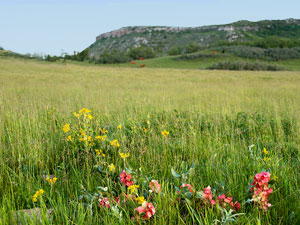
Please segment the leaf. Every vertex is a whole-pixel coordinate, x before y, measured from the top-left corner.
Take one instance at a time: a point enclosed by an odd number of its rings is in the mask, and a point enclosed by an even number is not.
[[[171,171],[172,175],[176,178],[180,178],[182,176],[179,174],[172,168]]]

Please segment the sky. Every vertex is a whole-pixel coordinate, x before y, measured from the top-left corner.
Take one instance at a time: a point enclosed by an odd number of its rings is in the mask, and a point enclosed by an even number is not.
[[[0,0],[0,47],[24,54],[31,53],[57,55],[61,55],[62,52],[73,53],[73,51],[81,51],[93,43],[99,34],[111,31],[126,26],[146,25],[157,26],[181,26],[192,27],[206,25],[224,24],[242,20],[257,21],[267,19],[282,19],[293,18],[300,19],[300,0]]]

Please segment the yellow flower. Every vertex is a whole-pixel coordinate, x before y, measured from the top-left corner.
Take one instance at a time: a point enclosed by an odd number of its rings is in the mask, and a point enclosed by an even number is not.
[[[147,131],[147,128],[143,128],[143,130],[146,134]]]
[[[268,150],[267,152],[266,148],[263,149],[264,154],[268,154]]]
[[[108,167],[111,172],[115,169],[115,165],[114,164],[110,164]]]
[[[119,154],[121,157],[121,158],[125,159],[129,157],[130,155],[130,153],[123,153],[119,152]]]
[[[79,116],[81,115],[75,112],[72,114],[77,118],[81,117]]]
[[[279,178],[278,177],[274,175],[274,179],[278,182]]]
[[[270,160],[270,158],[266,157],[264,157],[264,161],[266,162]]]
[[[82,115],[84,113],[88,114],[89,112],[90,114],[91,110],[84,108],[83,108],[78,112]]]
[[[95,138],[99,140],[104,142],[106,140],[107,136],[105,135],[101,136],[96,136]]]
[[[129,190],[131,194],[136,191],[137,188],[139,188],[139,185],[132,185],[128,187],[128,191]]]
[[[89,135],[87,140],[90,141],[92,140],[92,137],[90,136]]]
[[[142,203],[146,200],[145,199],[142,195],[141,197],[137,197],[136,199],[138,202],[138,204],[144,204]]]
[[[69,135],[66,140],[69,141],[71,141],[71,135]]]
[[[108,129],[107,131],[104,127],[103,129],[99,128],[99,131],[104,134],[108,133]]]
[[[165,137],[169,135],[169,132],[165,130],[160,133],[164,136],[162,137]]]
[[[120,123],[117,127],[117,129],[121,129],[122,127],[122,125]]]
[[[70,131],[70,124],[65,124],[63,127],[63,128],[64,133],[68,133],[66,132]]]
[[[100,149],[95,149],[96,154],[99,155],[103,152],[102,151],[101,149],[99,150]]]
[[[93,118],[94,117],[90,114],[88,114],[87,117],[89,120],[92,120]]]
[[[40,189],[40,190],[36,192],[33,196],[32,200],[34,201],[32,202],[37,202],[37,198],[45,192],[43,189]]]
[[[114,139],[116,140],[111,141],[110,144],[111,146],[116,147],[120,147],[120,145],[118,141],[119,140]]]
[[[57,180],[56,176],[55,178],[54,176],[52,179],[48,177],[46,179],[49,183],[50,184],[54,184]]]

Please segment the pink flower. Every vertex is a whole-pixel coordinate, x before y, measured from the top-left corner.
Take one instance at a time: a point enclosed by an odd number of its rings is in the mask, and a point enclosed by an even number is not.
[[[133,182],[129,180],[131,180],[131,176],[130,174],[126,174],[125,170],[123,170],[123,171],[120,175],[120,179],[121,183],[122,183],[126,186],[128,187],[132,185],[133,185]]]
[[[182,186],[180,186],[181,189],[185,187],[188,187],[189,191],[192,192],[193,192],[192,186],[189,184],[182,184]]]
[[[271,204],[269,202],[268,204],[268,199],[269,195],[274,191],[272,189],[268,187],[268,183],[270,179],[271,175],[271,174],[267,172],[263,172],[259,174],[257,174],[255,175],[253,181],[252,186],[250,190],[253,194],[252,198],[254,202],[258,204],[258,207],[264,210],[265,211],[267,211],[270,206],[271,208]]]
[[[206,189],[205,187],[203,193],[204,202],[209,203],[213,205],[216,204],[215,200],[213,200],[212,191],[211,193],[211,188],[209,185]]]
[[[99,198],[99,206],[103,207],[110,208],[110,203],[108,198],[106,197],[102,198]]]
[[[157,192],[155,193],[160,193],[161,191],[161,184],[159,184],[157,180],[152,180],[149,184],[149,186],[151,190]]]
[[[145,202],[143,202],[142,206],[139,207],[135,209],[139,214],[140,215],[137,217],[139,220],[139,217],[142,214],[144,214],[143,219],[148,219],[154,215],[155,213],[155,209],[152,203],[148,203],[146,200]]]
[[[237,200],[234,204],[233,202],[233,198],[231,197],[227,197],[225,196],[227,195],[223,194],[217,197],[217,201],[220,206],[224,208],[228,206],[229,206],[234,210],[239,210],[240,208],[240,203],[237,202]]]

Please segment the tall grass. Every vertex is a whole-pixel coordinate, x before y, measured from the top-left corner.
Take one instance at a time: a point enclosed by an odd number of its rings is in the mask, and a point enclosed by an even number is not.
[[[82,160],[67,154],[68,148],[62,128],[63,124],[75,122],[72,113],[84,107],[92,109],[94,126],[107,127],[109,138],[119,138],[122,150],[130,152],[128,162],[136,172],[141,168],[143,174],[149,178],[159,180],[162,185],[164,196],[155,196],[156,214],[148,223],[153,224],[212,224],[215,219],[221,219],[212,211],[184,214],[175,200],[175,190],[172,185],[178,182],[171,174],[171,167],[180,172],[182,162],[195,163],[195,173],[187,181],[199,190],[209,185],[213,188],[221,188],[241,203],[241,215],[237,217],[237,224],[296,224],[300,222],[299,195],[299,122],[300,94],[300,72],[246,72],[155,69],[103,68],[69,65],[62,65],[18,60],[0,59],[0,203],[0,224],[16,224],[15,210],[35,208],[32,198],[35,192],[41,188],[45,189],[45,198],[35,206],[54,210],[49,221],[44,215],[43,224],[127,224],[134,223],[130,218],[130,212],[124,211],[122,223],[108,210],[98,207],[95,201],[92,212],[79,199],[84,187],[90,194],[96,191],[97,186],[107,185],[106,181],[94,167],[98,163],[92,158],[87,157]],[[248,188],[253,175],[265,170],[278,177],[278,182],[272,185],[274,192],[269,199],[273,206],[266,214],[246,202],[249,196]],[[53,174],[59,179],[52,187],[44,181],[44,174]],[[269,161],[264,162],[263,147],[269,150]],[[122,159],[116,159],[116,166],[118,171],[123,169]],[[160,132],[165,129],[171,132],[167,138],[163,138]],[[145,127],[149,128],[146,134],[141,131]],[[122,124],[122,129],[117,131],[118,124]]]

